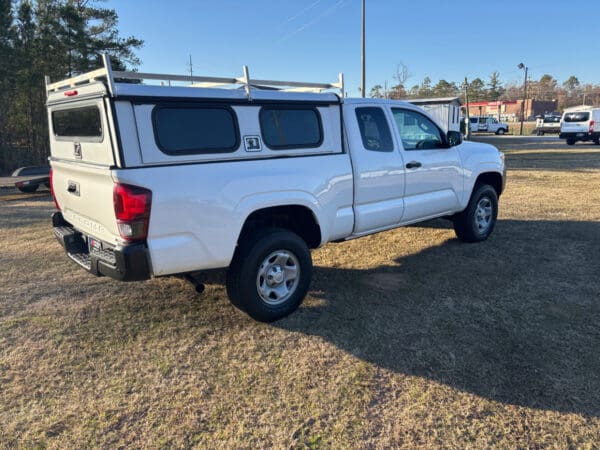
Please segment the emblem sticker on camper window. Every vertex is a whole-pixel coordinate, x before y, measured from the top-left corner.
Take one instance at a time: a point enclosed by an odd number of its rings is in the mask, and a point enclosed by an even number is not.
[[[261,141],[259,136],[244,136],[245,151],[250,152],[257,152],[261,151]]]

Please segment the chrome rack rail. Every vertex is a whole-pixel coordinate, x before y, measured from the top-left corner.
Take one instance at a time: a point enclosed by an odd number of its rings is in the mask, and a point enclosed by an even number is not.
[[[243,77],[230,77],[193,76],[137,72],[129,71],[113,71],[108,54],[102,54],[103,67],[80,75],[57,82],[51,83],[49,77],[45,76],[47,95],[59,91],[72,88],[100,80],[106,80],[109,93],[113,96],[115,80],[138,80],[142,83],[146,80],[150,80],[166,82],[170,85],[171,82],[186,82],[190,83],[189,87],[221,87],[233,85],[240,85],[244,87],[248,97],[251,97],[251,88],[318,92],[323,90],[338,89],[342,99],[344,95],[344,82],[343,73],[339,74],[337,83],[324,83],[289,81],[250,79],[248,66],[243,66]]]

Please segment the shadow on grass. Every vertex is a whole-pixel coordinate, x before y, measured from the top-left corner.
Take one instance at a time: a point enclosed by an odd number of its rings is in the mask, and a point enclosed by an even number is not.
[[[396,264],[368,270],[354,270],[316,267],[311,294],[319,306],[307,307],[274,325],[284,329],[321,336],[342,349],[364,360],[395,372],[425,377],[495,401],[540,409],[579,413],[600,417],[600,286],[598,245],[600,241],[600,224],[584,222],[500,221],[494,234],[486,243],[465,245],[454,239],[414,255],[396,259]],[[444,221],[434,221],[427,226],[446,226]]]

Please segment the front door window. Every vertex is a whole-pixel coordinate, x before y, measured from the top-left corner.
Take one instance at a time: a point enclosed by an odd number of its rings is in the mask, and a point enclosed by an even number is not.
[[[399,135],[405,150],[418,150],[444,148],[444,142],[439,128],[427,117],[415,111],[405,109],[393,108],[392,110],[397,127]]]

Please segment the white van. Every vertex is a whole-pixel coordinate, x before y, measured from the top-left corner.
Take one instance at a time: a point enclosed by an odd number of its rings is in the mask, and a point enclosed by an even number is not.
[[[600,108],[596,108],[584,105],[566,109],[562,116],[559,138],[566,139],[567,145],[573,145],[578,141],[592,141],[596,144],[600,144]]]
[[[469,118],[470,124],[470,132],[482,132],[493,133],[497,135],[503,135],[509,132],[509,128],[508,124],[498,121],[495,117],[481,116],[472,116]]]

